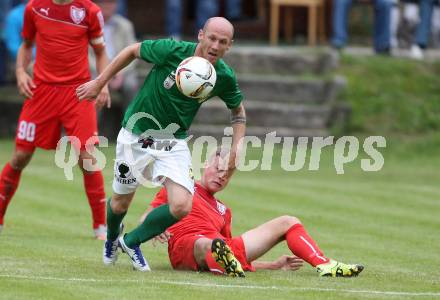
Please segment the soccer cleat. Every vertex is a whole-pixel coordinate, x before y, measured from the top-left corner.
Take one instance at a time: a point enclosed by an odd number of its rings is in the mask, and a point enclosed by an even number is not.
[[[117,261],[118,253],[118,240],[116,239],[115,241],[107,240],[105,242],[103,250],[103,263],[106,265],[113,265]]]
[[[234,255],[227,244],[221,239],[217,238],[212,241],[211,251],[213,257],[216,261],[225,271],[228,276],[237,277],[245,277],[245,274],[242,268],[241,264],[238,260]]]
[[[128,247],[125,243],[124,241],[124,237],[122,236],[118,239],[119,242],[119,246],[122,250],[122,252],[126,253],[130,258],[132,262],[133,268],[140,271],[151,271],[151,270],[148,263],[143,256],[139,245],[135,246],[133,249]]]
[[[106,240],[104,245],[103,252],[103,263],[106,265],[113,265],[117,261],[118,255],[118,248],[119,244],[118,239],[114,240],[115,241],[110,240]],[[122,222],[120,225],[119,234],[118,238],[123,232],[124,226]]]
[[[331,277],[355,277],[361,273],[364,268],[364,266],[356,264],[347,264],[331,260],[330,259],[330,262],[323,264],[317,265],[316,269],[320,276]]]
[[[94,230],[94,234],[96,239],[104,241],[106,240],[107,232],[107,226],[105,224],[101,224],[96,228]]]

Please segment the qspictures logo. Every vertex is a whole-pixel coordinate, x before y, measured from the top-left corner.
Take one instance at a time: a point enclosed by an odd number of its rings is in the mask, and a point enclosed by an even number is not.
[[[256,170],[269,171],[276,166],[280,166],[285,172],[291,172],[303,170],[316,171],[321,168],[321,158],[324,147],[328,153],[332,149],[333,159],[332,163],[336,174],[341,175],[345,173],[345,167],[356,162],[364,172],[377,172],[383,168],[385,161],[379,148],[385,148],[387,143],[384,136],[369,136],[362,140],[354,136],[343,136],[338,138],[333,136],[321,137],[279,137],[274,130],[266,134],[264,138],[253,136],[245,136],[239,143],[240,152],[235,162],[237,170],[244,172],[248,172]],[[131,132],[136,122],[143,118],[148,118],[157,124],[158,130],[148,130],[139,136],[139,142],[143,147],[160,151],[171,151],[176,144],[175,134],[179,128],[178,124],[172,123],[164,127],[152,116],[146,113],[137,113],[130,118],[125,129]],[[224,127],[223,137],[219,140],[211,136],[201,136],[194,139],[191,135],[185,140],[192,143],[192,168],[194,177],[199,178],[204,164],[205,152],[209,153],[218,147],[231,149],[232,141],[232,127]],[[82,148],[79,139],[73,136],[64,136],[58,143],[55,155],[55,162],[57,166],[63,169],[66,179],[73,180],[73,169],[78,163],[79,158],[78,151],[72,150]],[[114,173],[117,180],[122,183],[127,184],[136,182],[146,186],[153,186],[143,175],[142,171],[138,170],[131,145],[127,143],[124,147],[125,161],[115,161]],[[93,136],[86,142],[85,149],[94,159],[84,160],[84,168],[88,171],[102,170],[107,165],[107,159],[97,146],[102,147],[108,147],[108,138],[101,136]],[[259,150],[263,154],[258,159],[247,157],[250,148]],[[281,155],[275,155],[275,149],[281,149]],[[67,151],[69,143],[73,145],[71,151]]]

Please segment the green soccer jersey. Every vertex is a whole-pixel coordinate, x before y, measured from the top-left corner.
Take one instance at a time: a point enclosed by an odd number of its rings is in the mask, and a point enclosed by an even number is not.
[[[132,132],[139,135],[149,130],[158,130],[163,129],[173,123],[177,124],[179,127],[177,131],[173,131],[175,138],[182,139],[187,137],[187,132],[199,108],[203,102],[215,96],[221,98],[229,109],[237,108],[240,104],[243,98],[242,94],[238,87],[236,77],[232,69],[220,58],[214,65],[217,74],[217,78],[215,86],[208,97],[202,100],[189,98],[182,94],[178,89],[175,83],[175,70],[182,60],[188,57],[193,56],[197,45],[196,43],[177,41],[170,39],[163,39],[161,40],[146,40],[142,42],[140,52],[140,57],[147,62],[154,64],[152,69],[146,78],[141,88],[129,106],[125,114],[122,126],[126,128],[132,126],[128,122],[133,115],[140,112],[153,116],[155,120],[149,117],[145,117],[146,114],[137,114],[145,116],[135,122]]]

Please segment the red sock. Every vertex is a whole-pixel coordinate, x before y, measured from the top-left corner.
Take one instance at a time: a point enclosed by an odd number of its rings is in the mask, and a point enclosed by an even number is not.
[[[285,237],[289,248],[292,252],[294,254],[304,260],[310,264],[314,267],[318,266],[317,265],[329,262],[329,258],[326,258],[315,242],[308,234],[302,225],[303,224],[294,224],[287,232]]]
[[[20,180],[21,170],[14,170],[8,162],[3,169],[0,178],[0,225],[3,225],[4,221],[4,216],[6,212],[8,206],[18,186]]]
[[[211,252],[209,251],[208,251],[205,256],[205,260],[210,272],[218,275],[223,274],[225,273],[224,269],[217,263],[213,257]]]
[[[84,185],[90,207],[92,211],[93,225],[94,230],[101,224],[106,224],[106,203],[104,187],[104,182],[102,172],[98,171],[91,173],[83,173]]]

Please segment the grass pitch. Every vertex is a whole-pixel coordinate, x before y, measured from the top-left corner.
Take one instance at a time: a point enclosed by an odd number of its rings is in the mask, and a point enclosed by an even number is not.
[[[280,167],[280,152],[275,151],[273,171],[238,172],[226,190],[219,195],[233,210],[233,234],[239,234],[276,216],[287,214],[298,216],[327,256],[346,262],[360,262],[367,267],[357,279],[318,278],[314,269],[308,266],[296,272],[262,271],[247,274],[247,278],[241,279],[172,270],[169,264],[165,245],[153,246],[149,242],[142,247],[153,270],[150,274],[134,272],[127,257],[121,255],[115,267],[104,267],[101,261],[102,242],[92,239],[90,212],[83,191],[81,173],[76,169],[73,181],[66,181],[62,170],[54,166],[54,152],[37,151],[32,162],[24,172],[20,186],[9,208],[4,230],[0,236],[0,299],[200,299],[290,299],[407,298],[429,299],[440,297],[440,251],[439,230],[440,194],[438,166],[440,162],[436,151],[421,151],[419,155],[414,154],[415,147],[405,151],[397,144],[388,143],[393,150],[386,150],[384,168],[378,172],[362,172],[359,158],[345,168],[345,175],[336,175],[333,163],[333,152],[329,150],[323,152],[319,171],[285,172]],[[156,190],[142,188],[138,192],[125,221],[128,229],[132,229]],[[106,190],[111,192],[113,145],[105,151],[108,163],[104,171]],[[1,141],[0,146],[0,161],[2,165],[8,160],[14,146],[10,141]],[[290,252],[284,244],[280,244],[262,259],[269,260]],[[262,156],[260,152],[255,151],[250,154],[254,159]]]

